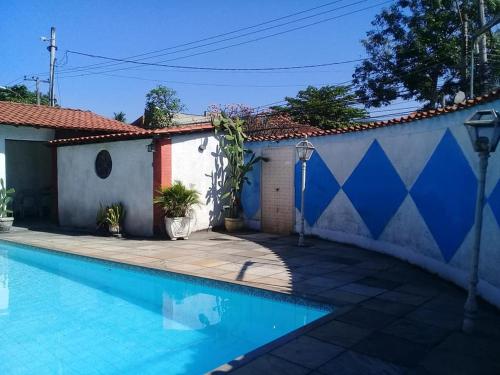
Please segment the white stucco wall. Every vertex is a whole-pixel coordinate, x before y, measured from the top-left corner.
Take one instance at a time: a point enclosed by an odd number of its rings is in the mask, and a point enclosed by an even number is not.
[[[470,228],[461,244],[450,259],[445,259],[439,246],[417,206],[411,194],[407,195],[387,223],[379,236],[375,238],[344,190],[344,185],[372,144],[376,140],[390,161],[409,193],[446,133],[450,132],[475,176],[479,175],[478,157],[472,148],[468,134],[463,124],[465,119],[477,110],[494,108],[500,112],[500,99],[492,102],[444,115],[409,123],[371,130],[330,136],[314,137],[310,139],[321,158],[341,188],[333,197],[312,227],[306,224],[306,232],[327,239],[356,245],[380,252],[387,253],[421,266],[463,287],[468,283],[470,263],[474,231],[474,225]],[[495,218],[491,202],[484,205],[484,216],[480,263],[480,273],[479,291],[483,297],[500,307],[500,223]],[[486,186],[487,199],[500,181],[500,150],[490,156]],[[298,140],[288,140],[280,142],[252,142],[247,145],[259,154],[264,147],[294,146]],[[252,228],[260,229],[260,209],[254,216],[246,220]],[[296,230],[299,229],[300,212],[296,209]],[[366,178],[366,189],[370,189],[371,178]],[[307,169],[312,173],[312,166]]]
[[[146,236],[152,235],[153,227],[153,210],[152,206],[153,192],[153,153],[147,151],[147,145],[152,141],[149,139],[68,146],[58,148],[58,203],[60,224],[64,226],[94,229],[96,214],[100,204],[106,205],[115,202],[122,202],[126,208],[125,231],[133,235]],[[110,153],[112,160],[112,172],[106,179],[99,178],[95,172],[95,160],[97,155],[100,150],[106,150]]]
[[[5,140],[15,140],[38,141],[48,141],[54,139],[54,130],[50,129],[38,129],[30,127],[18,127],[7,125],[0,124],[0,178],[6,179],[6,167],[5,160],[6,162],[5,151]],[[6,181],[7,185],[9,183]]]
[[[223,158],[220,151],[219,142],[212,132],[174,136],[172,140],[172,181],[178,180],[187,186],[195,189],[199,192],[202,203],[194,208],[193,219],[193,230],[203,230],[217,225],[221,223],[221,218],[222,208],[220,202],[220,187],[223,170]],[[203,152],[199,150],[200,145],[205,145]]]

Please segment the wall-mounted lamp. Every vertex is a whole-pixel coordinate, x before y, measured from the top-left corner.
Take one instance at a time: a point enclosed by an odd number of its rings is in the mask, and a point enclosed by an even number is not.
[[[155,152],[156,150],[155,148],[155,144],[154,139],[152,139],[150,144],[147,145],[147,151],[150,152]]]
[[[205,138],[201,141],[201,143],[198,148],[198,151],[201,153],[203,153],[204,150],[206,150],[208,142],[208,140],[209,139]]]

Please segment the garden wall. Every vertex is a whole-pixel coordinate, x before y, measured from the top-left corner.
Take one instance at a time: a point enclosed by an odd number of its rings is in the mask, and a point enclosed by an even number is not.
[[[474,151],[463,123],[475,110],[496,108],[500,112],[500,99],[488,103],[425,119],[368,130],[309,138],[317,149],[309,163],[305,201],[306,232],[323,238],[356,245],[376,251],[390,254],[418,265],[462,286],[467,286],[473,239],[474,216],[478,171],[478,157]],[[480,265],[479,293],[500,308],[500,149],[489,158]],[[247,224],[256,229],[260,229],[260,168],[256,168],[251,177],[252,184],[244,187],[243,202],[248,214]],[[247,145],[258,154],[266,147],[294,147],[298,139],[275,142],[251,142]],[[295,163],[295,183],[296,231],[299,227],[300,187],[300,165]]]

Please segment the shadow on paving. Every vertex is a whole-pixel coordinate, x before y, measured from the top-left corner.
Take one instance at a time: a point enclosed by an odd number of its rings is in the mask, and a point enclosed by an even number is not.
[[[500,311],[481,300],[479,304],[481,315],[474,335],[466,335],[461,332],[462,313],[466,296],[465,291],[417,267],[389,256],[347,245],[311,238],[307,238],[308,247],[297,247],[297,237],[251,232],[231,235],[219,232],[195,232],[188,241],[166,241],[162,239],[127,238],[118,240],[104,237],[96,237],[84,232],[66,232],[54,227],[38,228],[31,230],[15,231],[4,238],[43,247],[65,245],[62,250],[144,266],[248,285],[291,294],[334,305],[336,310],[319,324],[313,324],[214,370],[215,374],[230,372],[237,374],[398,374],[403,373],[426,374],[500,374]]]
[[[293,236],[283,237],[260,233],[248,233],[233,236],[267,249],[270,254],[243,263],[237,280],[245,280],[244,275],[264,258],[282,264],[289,276],[289,292],[307,298],[330,303],[340,308],[329,321],[295,337],[291,336],[285,344],[281,341],[269,347],[238,359],[214,371],[215,374],[229,372],[237,374],[271,373],[304,374],[314,371],[319,374],[398,374],[402,373],[443,374],[500,374],[500,311],[480,299],[481,316],[474,335],[465,335],[460,331],[466,294],[463,290],[417,267],[389,256],[354,247],[308,237],[308,247],[302,248],[296,246],[297,238]],[[254,280],[254,284],[267,283],[272,286],[274,274],[264,278]]]

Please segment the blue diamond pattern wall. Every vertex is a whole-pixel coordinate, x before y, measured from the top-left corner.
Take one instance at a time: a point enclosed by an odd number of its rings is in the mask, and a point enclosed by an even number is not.
[[[496,185],[496,186],[488,198],[488,202],[492,210],[497,222],[499,227],[500,227],[500,180]]]
[[[328,167],[324,162],[316,150],[307,164],[306,186],[305,195],[305,210],[304,215],[305,219],[310,226],[314,225],[339,190],[340,186]],[[300,210],[301,202],[301,162],[297,162],[295,166],[295,207]]]
[[[249,184],[245,182],[242,191],[242,197],[241,202],[243,207],[243,211],[246,217],[250,219],[254,217],[257,213],[260,207],[260,186],[261,166],[261,162],[253,165],[253,170],[247,174]]]
[[[369,229],[373,237],[376,239],[380,236],[387,224],[396,212],[407,195],[407,190],[402,180],[377,140],[375,140],[345,183],[343,189]]]
[[[474,218],[477,184],[477,179],[452,133],[447,129],[440,142],[412,188],[410,193],[418,209],[439,247],[443,257],[447,263],[451,260],[469,232],[474,223]]]

